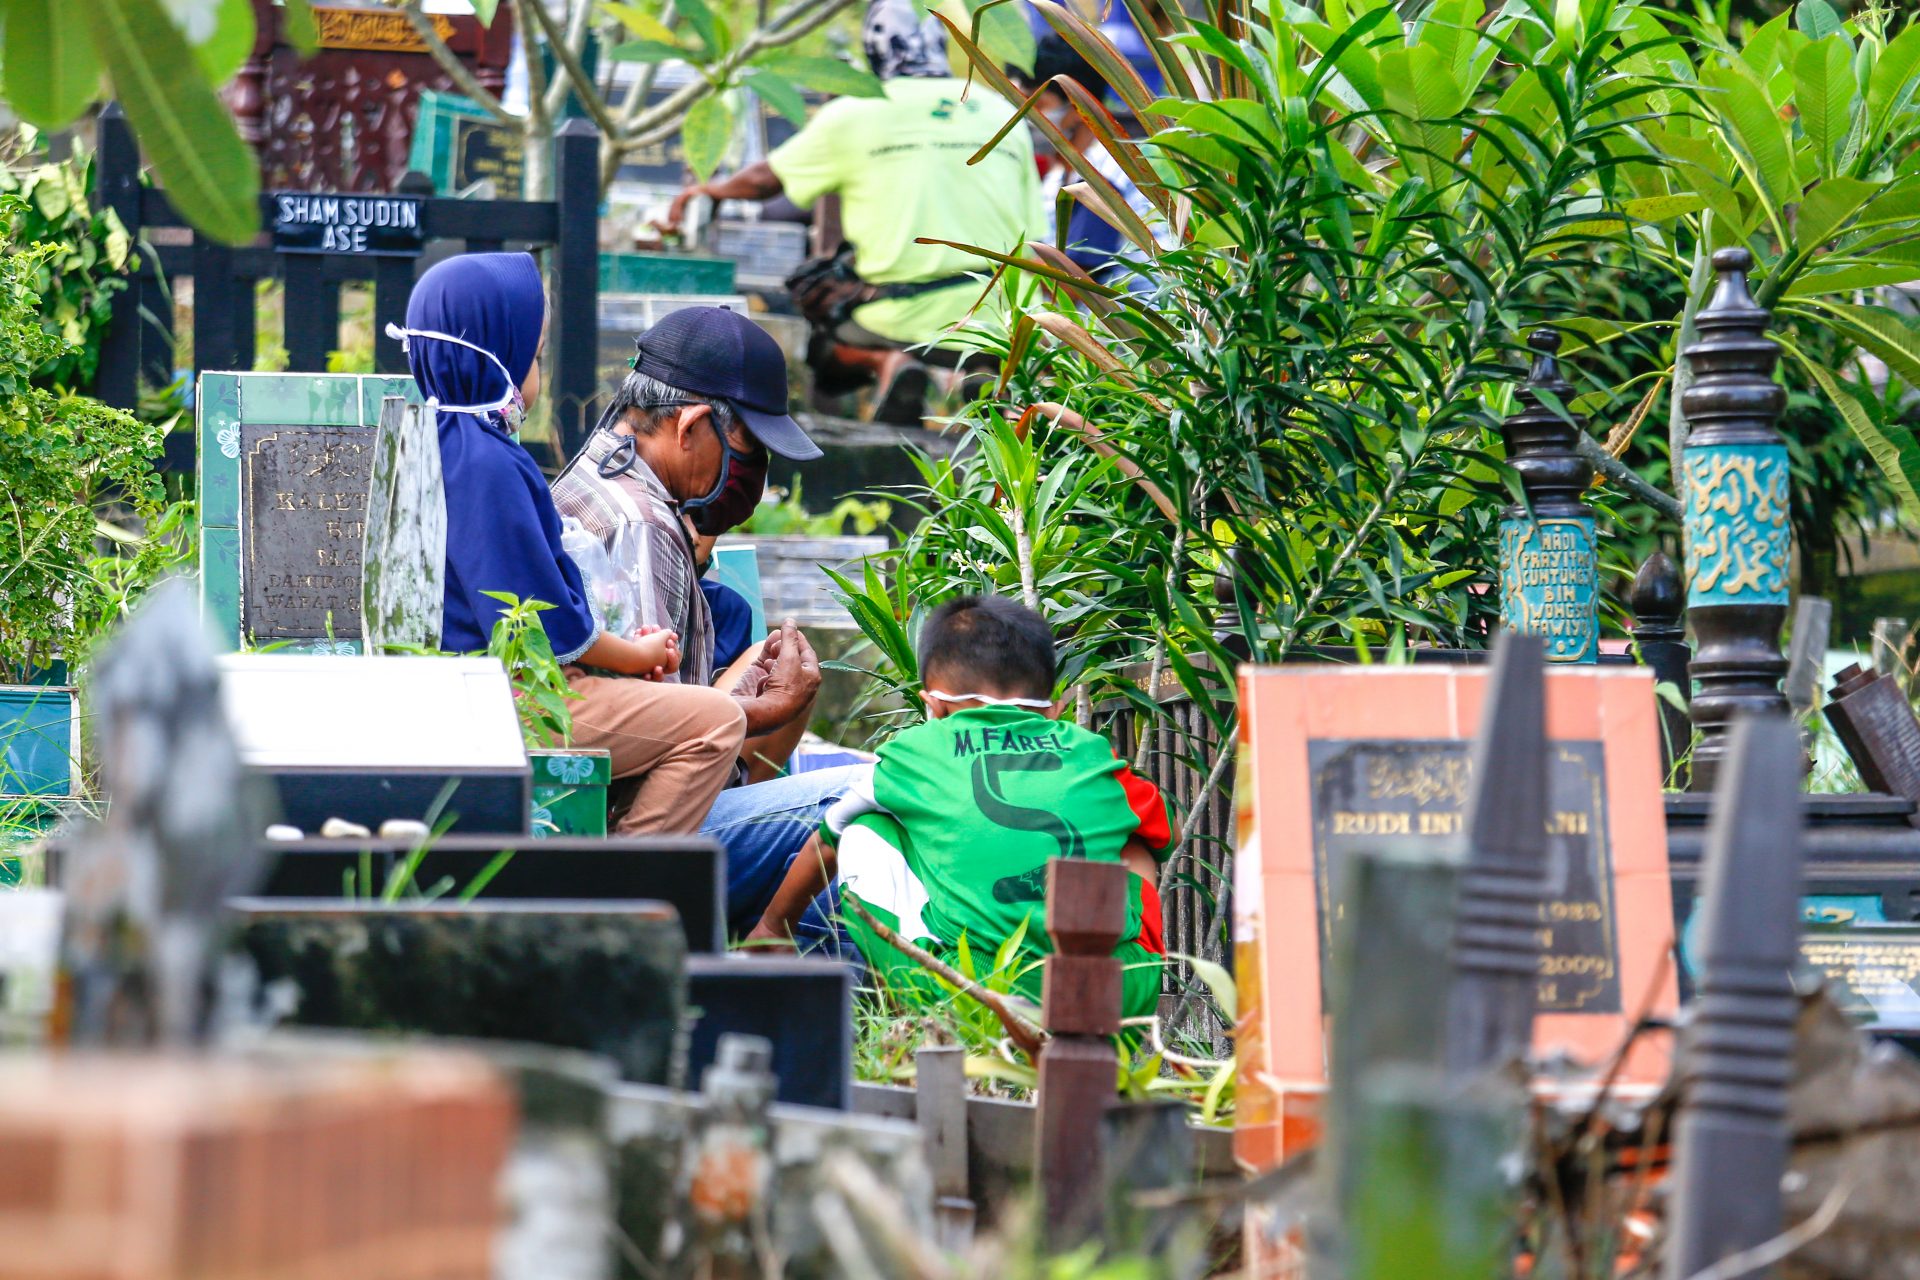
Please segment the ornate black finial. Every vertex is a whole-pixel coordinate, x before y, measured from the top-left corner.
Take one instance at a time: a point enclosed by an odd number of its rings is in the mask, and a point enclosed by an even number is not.
[[[1530,1045],[1539,981],[1541,904],[1546,895],[1549,751],[1545,728],[1545,674],[1542,640],[1532,635],[1506,634],[1496,643],[1482,715],[1472,751],[1471,791],[1466,810],[1467,861],[1462,871],[1455,920],[1452,985],[1445,1037],[1445,1067],[1450,1074],[1465,1078],[1525,1060]]]
[[[1684,704],[1691,696],[1689,665],[1692,651],[1685,641],[1682,619],[1686,595],[1679,568],[1665,553],[1657,549],[1644,560],[1635,575],[1629,598],[1634,617],[1632,630],[1639,661],[1652,671],[1657,682],[1673,686]],[[1692,724],[1686,711],[1663,698],[1657,701],[1663,729],[1662,753],[1663,777],[1671,777],[1675,760],[1685,755],[1692,736]]]
[[[1788,667],[1778,641],[1786,616],[1791,548],[1789,467],[1785,442],[1774,425],[1786,401],[1784,391],[1771,379],[1781,348],[1765,335],[1770,315],[1753,301],[1745,276],[1754,260],[1744,248],[1716,251],[1712,262],[1720,277],[1711,302],[1695,319],[1701,339],[1683,352],[1694,376],[1681,401],[1690,431],[1683,460],[1688,612],[1698,646],[1690,671],[1700,687],[1691,711],[1700,738],[1692,753],[1692,789],[1712,789],[1726,755],[1731,724],[1737,714],[1788,714],[1780,683]]]
[[[1798,951],[1802,859],[1799,738],[1786,717],[1745,718],[1734,730],[1710,820],[1700,910],[1700,974],[1690,1041],[1680,1067],[1683,1102],[1675,1133],[1674,1203],[1664,1273],[1671,1280],[1683,1280],[1775,1237],[1781,1229],[1781,1181],[1788,1155],[1787,1100],[1797,1003],[1790,976]]]
[[[1535,354],[1527,380],[1517,392],[1523,408],[1502,425],[1508,463],[1518,473],[1527,502],[1504,510],[1499,541],[1503,626],[1513,631],[1541,637],[1548,661],[1585,663],[1598,660],[1597,580],[1594,512],[1578,500],[1593,478],[1593,468],[1576,452],[1583,425],[1564,414],[1575,390],[1560,371],[1557,355],[1562,340],[1557,330],[1541,329],[1529,336],[1528,345]]]

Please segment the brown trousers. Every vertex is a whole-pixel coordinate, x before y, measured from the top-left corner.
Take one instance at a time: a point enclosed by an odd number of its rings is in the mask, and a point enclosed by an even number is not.
[[[662,684],[636,678],[589,675],[579,667],[567,667],[568,682],[580,700],[571,703],[574,746],[610,751],[613,779],[638,779],[637,793],[631,805],[614,820],[611,835],[686,834],[698,831],[718,793],[729,781],[744,738],[746,718],[736,700],[716,689],[692,685]]]

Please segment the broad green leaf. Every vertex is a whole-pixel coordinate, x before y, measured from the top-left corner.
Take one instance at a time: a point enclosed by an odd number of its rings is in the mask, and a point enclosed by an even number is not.
[[[1802,366],[1819,385],[1859,438],[1898,495],[1909,520],[1920,520],[1920,443],[1910,429],[1897,426],[1892,433],[1884,432],[1854,394],[1817,361],[1807,359],[1796,352]]]
[[[807,120],[807,106],[799,90],[776,72],[765,68],[756,68],[745,74],[744,83],[763,101],[797,126],[803,126]]]
[[[196,74],[182,74],[195,63],[193,52],[158,0],[96,0],[90,26],[117,93],[142,146],[175,206],[194,227],[226,243],[237,243],[259,232],[259,180],[252,151],[242,142],[217,94]]]
[[[639,38],[663,44],[675,44],[676,40],[671,30],[656,17],[636,4],[626,3],[617,3],[612,0],[603,0],[601,7],[602,11],[613,17]]]
[[[1867,106],[1871,132],[1876,137],[1881,134],[1893,114],[1911,103],[1920,84],[1920,23],[1912,23],[1882,50],[1874,64],[1868,82]]]
[[[317,24],[312,12],[310,0],[283,0],[283,31],[288,42],[303,56],[310,56],[318,47],[318,33]]]
[[[209,83],[216,86],[224,85],[247,59],[255,39],[255,19],[252,0],[218,0],[214,26],[210,34],[194,47],[202,72]]]
[[[100,67],[84,21],[77,20],[67,0],[8,0],[5,6],[4,77],[8,100],[23,119],[42,128],[58,128],[72,121],[99,95]]]
[[[1794,18],[1796,26],[1813,41],[1820,41],[1843,30],[1843,20],[1825,0],[1802,0],[1795,8]]]
[[[688,60],[693,56],[691,52],[675,44],[665,44],[645,38],[621,43],[611,48],[606,55],[610,60],[646,63],[657,63]]]
[[[694,29],[708,54],[718,54],[724,52],[726,38],[717,18],[705,0],[673,0],[675,10]]]
[[[698,100],[689,111],[683,123],[682,140],[688,165],[702,181],[708,179],[724,160],[730,146],[733,123],[732,112],[724,100],[717,95],[710,95]]]
[[[1858,98],[1857,85],[1852,73],[1852,51],[1841,38],[1829,38],[1810,45],[1795,60],[1795,107],[1821,176],[1832,176],[1837,148],[1846,139],[1852,127],[1852,113]]]
[[[1704,96],[1708,109],[1714,113],[1748,176],[1776,215],[1798,195],[1784,122],[1757,83],[1736,63],[1732,69],[1721,69],[1709,81],[1718,92]]]
[[[946,0],[950,6],[963,9],[965,23],[971,33],[976,33],[976,44],[1001,66],[1012,67],[1031,75],[1036,54],[1034,35],[1022,11],[1013,0],[961,0],[957,6],[954,0]]]
[[[860,97],[885,97],[885,90],[881,82],[868,71],[835,57],[783,54],[763,58],[757,65],[776,71],[785,78],[806,88],[834,95]]]
[[[1623,211],[1629,218],[1647,222],[1662,222],[1697,212],[1706,206],[1707,200],[1699,194],[1674,194],[1639,198],[1623,202]]]
[[[1786,292],[1788,298],[1806,298],[1887,286],[1909,284],[1920,280],[1920,263],[1884,262],[1866,260],[1842,266],[1832,271],[1804,274],[1795,279]]]
[[[1834,318],[1841,331],[1888,364],[1890,369],[1911,387],[1920,388],[1920,334],[1891,312],[1848,303],[1822,302],[1817,304],[1822,312]]]
[[[1831,239],[1841,226],[1864,206],[1881,188],[1882,184],[1841,176],[1823,181],[1809,192],[1799,206],[1795,230],[1797,247],[1803,252],[1814,251]]]

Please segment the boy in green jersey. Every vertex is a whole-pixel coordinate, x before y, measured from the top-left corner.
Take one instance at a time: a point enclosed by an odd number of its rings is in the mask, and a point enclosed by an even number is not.
[[[1040,958],[1051,949],[1045,933],[1045,867],[1051,857],[1123,861],[1132,869],[1127,924],[1115,954],[1124,961],[1124,1016],[1150,1015],[1156,1007],[1164,950],[1156,875],[1172,844],[1166,807],[1156,787],[1132,774],[1102,737],[1054,717],[1055,652],[1051,628],[1036,612],[999,597],[965,597],[940,606],[922,628],[920,667],[929,720],[888,741],[869,775],[827,813],[820,831],[796,860],[750,940],[785,942],[820,888],[838,876],[840,890],[901,936],[953,964],[964,943],[981,978],[1006,939],[1021,938],[1010,968],[1014,989],[1037,1000],[1040,992]],[[931,983],[924,971],[880,938],[856,912],[844,911],[845,926],[873,973],[891,986]]]

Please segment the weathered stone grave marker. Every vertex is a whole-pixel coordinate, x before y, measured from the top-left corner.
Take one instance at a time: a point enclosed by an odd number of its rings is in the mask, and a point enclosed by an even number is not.
[[[1324,1027],[1326,957],[1342,913],[1342,865],[1356,853],[1429,850],[1460,856],[1472,773],[1466,740],[1478,725],[1489,684],[1487,669],[1282,667],[1242,673],[1242,701],[1249,784],[1242,787],[1235,895],[1241,1086],[1236,1153],[1249,1167],[1267,1168],[1318,1140],[1327,1075]],[[1655,1015],[1673,1012],[1678,998],[1666,958],[1672,931],[1662,803],[1658,714],[1649,672],[1627,668],[1557,666],[1546,674],[1547,892],[1535,907],[1538,954],[1536,1044],[1599,1061],[1619,1046],[1644,1001]],[[1654,1085],[1666,1075],[1666,1048],[1644,1037],[1628,1055],[1620,1079],[1629,1085]]]
[[[417,389],[408,377],[319,374],[208,373],[201,374],[198,390],[198,472],[201,509],[201,610],[227,645],[282,641],[298,651],[357,652],[360,638],[363,554],[377,425],[385,396],[418,400]]]

